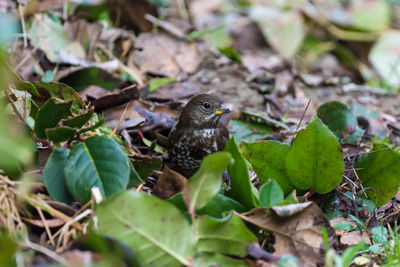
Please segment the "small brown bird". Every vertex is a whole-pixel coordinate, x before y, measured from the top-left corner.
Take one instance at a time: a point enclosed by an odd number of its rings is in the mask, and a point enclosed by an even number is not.
[[[229,132],[225,125],[220,122],[221,115],[230,112],[230,109],[223,105],[221,100],[214,95],[202,94],[192,98],[184,108],[181,114],[178,122],[172,129],[168,137],[169,145],[169,167],[188,178],[192,176],[199,168],[202,160],[205,156],[211,153],[223,150],[229,138]]]

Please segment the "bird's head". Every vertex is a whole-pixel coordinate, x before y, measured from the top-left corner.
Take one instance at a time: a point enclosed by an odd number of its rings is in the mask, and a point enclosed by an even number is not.
[[[231,112],[229,108],[223,105],[221,100],[217,96],[206,94],[202,94],[196,96],[190,100],[183,110],[179,120],[179,124],[183,127],[188,127],[190,126],[198,128],[213,128],[217,127],[221,115]]]

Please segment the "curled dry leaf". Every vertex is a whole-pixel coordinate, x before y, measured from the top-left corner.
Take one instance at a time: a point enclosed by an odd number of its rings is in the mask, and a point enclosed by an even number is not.
[[[167,199],[179,192],[181,192],[184,186],[187,182],[188,181],[185,177],[178,173],[165,166],[162,175],[161,175],[153,189],[153,193],[157,196],[162,199]]]
[[[270,208],[273,212],[268,214],[266,208],[259,208],[253,209],[245,213],[238,215],[244,220],[272,232],[276,238],[276,242],[274,246],[276,256],[290,255],[294,254],[299,258],[299,262],[307,266],[313,266],[318,262],[323,262],[323,239],[321,233],[323,227],[327,229],[329,240],[331,246],[337,243],[334,229],[330,225],[324,214],[316,204],[311,202],[295,204]]]

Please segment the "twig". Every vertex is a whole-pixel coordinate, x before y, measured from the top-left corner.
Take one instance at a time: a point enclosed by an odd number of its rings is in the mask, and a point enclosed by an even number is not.
[[[166,31],[170,33],[176,37],[180,39],[187,39],[185,34],[177,28],[177,27],[170,23],[165,21],[163,21],[155,17],[150,14],[146,13],[144,17],[146,19],[154,24],[156,24],[158,25]]]
[[[63,265],[67,265],[67,261],[61,256],[49,249],[38,244],[34,243],[30,242],[32,241],[27,240],[24,245],[45,255],[59,263]]]
[[[144,84],[143,80],[141,78],[141,73],[137,73],[136,71],[138,70],[134,70],[128,67],[123,63],[116,57],[112,54],[110,50],[105,47],[105,46],[101,44],[97,44],[97,46],[105,52],[108,56],[109,57],[115,60],[117,60],[118,63],[120,68],[124,71],[130,75],[135,79],[139,86],[143,86]]]
[[[296,128],[295,132],[296,134],[301,124],[307,110],[310,104],[311,101],[310,98],[303,112],[300,120]],[[293,136],[291,142],[289,143],[292,143],[295,137],[296,136]]]
[[[120,126],[122,122],[122,121],[124,118],[128,108],[131,102],[128,102],[126,105],[122,115],[121,115],[120,119],[118,123],[111,133],[109,135],[110,138],[114,138],[113,137],[117,130]]]
[[[36,209],[41,219],[42,220],[45,227],[46,232],[49,238],[50,242],[53,246],[55,245],[54,242],[54,240],[51,233],[47,222],[44,216],[42,211],[39,207],[35,206]]]

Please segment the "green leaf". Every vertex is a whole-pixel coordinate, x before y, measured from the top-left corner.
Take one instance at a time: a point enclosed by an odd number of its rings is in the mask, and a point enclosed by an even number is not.
[[[246,158],[251,164],[259,179],[262,185],[266,183],[270,178],[276,180],[286,195],[290,193],[294,188],[288,176],[286,168],[286,158],[288,153],[290,149],[290,145],[275,141],[263,141],[265,142],[246,143],[242,143],[241,146],[243,150],[243,154]]]
[[[225,150],[226,151],[231,153],[232,157],[231,163],[228,167],[228,172],[230,177],[231,183],[231,190],[225,193],[227,196],[232,198],[236,200],[243,205],[246,209],[250,209],[256,206],[255,201],[255,196],[253,196],[252,185],[249,178],[248,169],[245,159],[242,156],[238,148],[234,138],[232,137],[226,145]]]
[[[124,190],[128,184],[130,171],[128,158],[118,143],[111,139],[105,136],[96,136],[85,139],[85,143],[75,144],[69,155],[64,171],[68,188],[74,198],[81,203],[87,203],[91,198],[91,188],[95,186],[98,187],[104,197],[110,197]]]
[[[2,232],[1,234],[0,232],[0,247],[2,248],[0,252],[0,266],[5,266],[12,267],[17,266],[15,254],[16,254],[18,246],[14,240],[12,240],[6,232]]]
[[[206,204],[206,206],[201,209],[197,211],[197,214],[202,215],[208,215],[217,218],[222,218],[225,214],[226,213],[231,211],[234,210],[241,213],[241,212],[245,212],[246,210],[240,203],[228,197],[221,194],[217,194],[213,199]]]
[[[376,243],[383,243],[387,241],[386,235],[388,234],[388,230],[383,226],[377,226],[371,229],[371,234],[372,240]]]
[[[108,236],[102,236],[94,232],[90,232],[76,240],[74,245],[82,250],[89,250],[101,254],[104,259],[108,261],[108,265],[102,260],[101,263],[106,265],[103,266],[121,266],[125,266],[125,262],[127,266],[138,267],[144,266],[141,264],[135,251],[125,244],[115,239]],[[100,267],[96,264],[95,266],[91,265],[91,267]]]
[[[166,77],[168,78],[154,78],[150,80],[149,85],[149,92],[152,92],[156,90],[163,85],[176,81],[176,78],[170,77]]]
[[[198,240],[196,245],[197,251],[204,252],[209,252],[232,255],[240,257],[244,257],[246,254],[245,248],[251,243],[257,240],[255,235],[249,231],[242,220],[237,215],[230,213],[227,217],[220,219],[211,218],[207,216],[203,216],[196,219],[195,224],[198,235]]]
[[[375,189],[376,195],[377,206],[382,206],[396,195],[400,181],[400,154],[392,150],[385,145],[381,144],[374,144],[372,151],[370,153],[362,155],[360,161],[355,163],[355,168],[358,176],[363,182],[363,187],[371,187]],[[373,201],[375,201],[375,193],[371,191],[367,190],[368,197]]]
[[[155,157],[144,157],[140,159],[134,159],[131,161],[134,168],[141,180],[146,181],[147,179],[154,170],[158,170],[162,167],[162,162],[161,158]]]
[[[43,99],[49,96],[53,98],[62,100],[67,101],[73,101],[72,108],[74,111],[78,111],[80,108],[84,108],[86,105],[77,92],[71,87],[65,84],[58,82],[44,82],[36,81],[32,83],[38,91]]]
[[[216,218],[223,218],[229,212],[233,210],[240,213],[247,210],[238,202],[228,197],[221,194],[218,194],[201,209],[196,211],[196,214],[201,215],[207,215]],[[167,201],[171,203],[179,209],[190,221],[191,219],[186,205],[183,199],[181,191],[180,193],[176,194],[167,200]]]
[[[190,213],[194,215],[194,211],[200,209],[206,205],[211,199],[217,195],[222,183],[222,177],[223,173],[231,158],[229,153],[225,152],[217,152],[206,156],[203,159],[200,168],[189,180],[185,186],[183,190],[183,196],[186,204]]]
[[[318,118],[314,117],[307,127],[303,130],[299,131],[287,156],[286,166],[289,177],[293,185],[298,188],[305,190],[313,188],[319,193],[323,194],[331,191],[340,184],[344,170],[344,165],[343,154],[339,143],[336,138],[326,125],[322,124]]]
[[[333,228],[333,229],[338,230],[344,230],[349,231],[355,228],[353,224],[348,222],[342,222],[344,223],[339,223],[334,225]]]
[[[210,32],[210,38],[213,43],[219,51],[227,57],[234,61],[239,62],[241,62],[241,57],[240,55],[234,47],[233,42],[229,34],[227,33],[222,29]]]
[[[72,197],[67,187],[64,174],[64,168],[67,162],[68,154],[69,154],[69,150],[63,147],[59,148],[56,148],[51,154],[47,161],[43,171],[43,174],[47,190],[52,198],[58,201],[68,203],[72,202]]]
[[[46,134],[45,130],[49,128],[54,128],[58,123],[61,119],[65,118],[71,114],[71,109],[72,102],[54,103],[53,99],[49,99],[40,109],[35,122],[34,131],[38,138],[42,139],[46,138]]]
[[[16,178],[20,175],[23,165],[31,161],[35,146],[31,139],[27,136],[18,119],[9,115],[5,112],[6,102],[4,97],[0,97],[0,168],[8,175],[12,178]],[[7,67],[7,56],[5,51],[0,46],[0,93],[3,93],[3,88],[7,88],[10,81],[10,76],[12,76],[12,70]],[[0,25],[6,27],[8,24]]]
[[[302,15],[297,10],[288,10],[282,11],[276,8],[256,5],[250,9],[250,16],[258,25],[269,44],[286,59],[291,59],[300,47],[305,35],[305,29]]]
[[[106,200],[99,204],[96,213],[98,217],[99,230],[100,234],[110,236],[130,246],[138,255],[140,261],[146,266],[177,266],[188,265],[194,254],[194,244],[195,242],[194,231],[180,211],[167,201],[163,201],[153,196],[141,192],[131,191],[127,191],[111,199]]]
[[[259,198],[261,207],[269,208],[270,207],[275,205],[283,201],[284,199],[284,194],[281,188],[275,180],[271,179],[261,187],[260,190]]]
[[[75,135],[77,131],[75,129],[68,127],[58,127],[56,128],[50,128],[45,130],[47,139],[52,141],[56,143],[58,143],[69,140],[71,138]]]
[[[215,266],[220,266],[239,267],[249,267],[249,265],[242,260],[240,260],[223,255],[219,254],[209,253],[203,253],[196,256],[194,260],[194,267]]]
[[[352,144],[357,145],[361,139],[365,131],[359,128],[357,118],[353,114],[351,110],[344,104],[338,101],[333,101],[324,104],[319,107],[317,111],[317,114],[324,124],[326,124],[331,131],[344,143],[348,143]]]
[[[349,266],[351,262],[358,253],[362,249],[365,244],[362,240],[361,242],[356,245],[348,247],[344,252],[343,251],[342,258],[343,266]]]
[[[94,108],[91,108],[84,111],[84,112],[80,114],[67,119],[63,120],[63,125],[75,128],[80,128],[86,124],[91,118],[94,112]]]
[[[230,133],[236,138],[234,139],[238,142],[246,141],[247,142],[253,142],[257,140],[258,139],[260,139],[268,137],[273,136],[273,131],[272,131],[270,126],[262,123],[253,122],[249,122],[238,120],[232,120],[228,123],[234,130]]]

